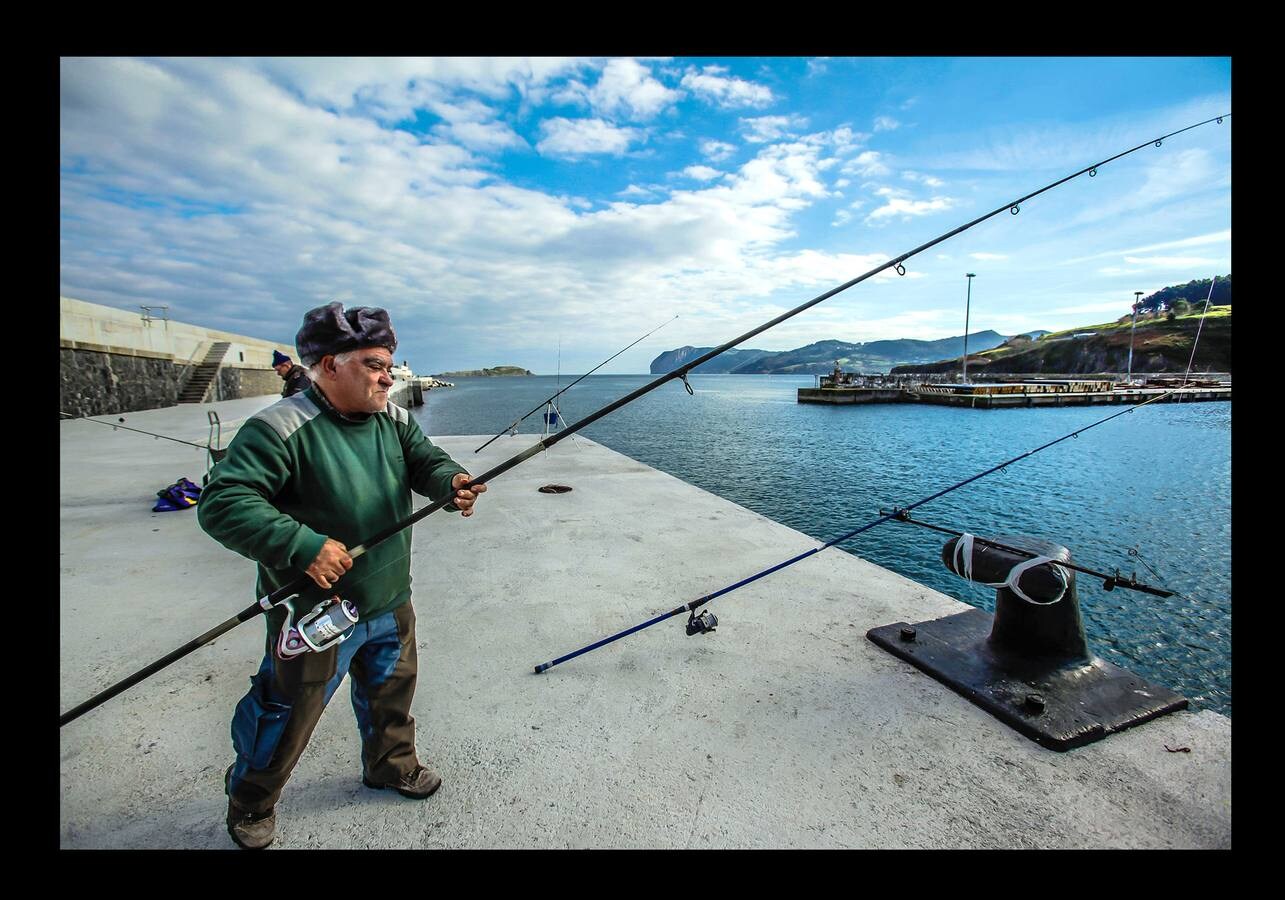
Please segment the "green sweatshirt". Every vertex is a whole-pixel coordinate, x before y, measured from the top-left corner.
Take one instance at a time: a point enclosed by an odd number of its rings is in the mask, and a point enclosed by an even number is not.
[[[224,546],[259,563],[257,590],[260,598],[299,577],[316,558],[328,536],[351,548],[413,512],[411,490],[436,500],[451,493],[452,477],[465,470],[427,439],[406,410],[390,402],[386,411],[360,419],[341,416],[312,386],[261,411],[241,425],[224,458],[214,468],[198,502],[198,519],[203,529]],[[360,556],[329,592],[313,584],[294,605],[298,615],[334,592],[355,604],[362,620],[370,620],[403,604],[410,597],[410,531],[408,527]],[[283,612],[270,616],[269,629],[279,629]]]

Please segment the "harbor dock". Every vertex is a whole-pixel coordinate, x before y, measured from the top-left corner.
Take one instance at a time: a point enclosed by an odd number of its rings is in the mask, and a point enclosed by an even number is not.
[[[892,572],[834,547],[713,602],[717,631],[688,637],[679,616],[537,675],[532,668],[817,546],[819,541],[577,435],[495,479],[469,519],[439,511],[413,527],[411,562],[419,648],[419,682],[414,707],[420,756],[441,771],[444,786],[425,802],[361,786],[360,744],[346,686],[340,686],[281,798],[276,848],[1229,848],[1231,844],[1231,722],[1210,710],[1177,711],[1062,754],[1043,748],[865,637],[870,628],[952,615],[972,607]],[[200,484],[208,456],[200,449],[78,420],[60,421],[60,712],[77,704],[247,607],[255,598],[255,566],[202,533],[191,510],[152,513],[157,491],[184,476]],[[235,849],[224,828],[223,772],[233,760],[229,720],[264,652],[264,624],[247,622],[59,730],[59,847]],[[128,426],[201,444],[208,439],[208,410],[235,424],[278,399],[264,396],[123,414]],[[432,438],[476,474],[535,444],[533,435],[504,436],[476,455],[487,435]],[[1100,590],[1085,581],[1080,602],[1091,607]],[[550,482],[573,487],[570,493],[540,493]]]
[[[1230,401],[1232,397],[1230,376],[1223,380],[1202,379],[1181,387],[1181,379],[1165,378],[1127,385],[1106,379],[1078,378],[1068,376],[1047,378],[1029,377],[1018,380],[992,380],[969,383],[936,382],[903,376],[856,376],[845,378],[822,376],[817,387],[797,389],[797,402],[844,405],[887,403],[926,403],[982,409],[1017,407],[1138,404],[1149,401],[1174,402]]]

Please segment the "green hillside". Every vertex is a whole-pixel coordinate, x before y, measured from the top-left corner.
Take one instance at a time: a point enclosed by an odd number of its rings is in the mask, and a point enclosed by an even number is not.
[[[1018,374],[1050,373],[1080,374],[1128,371],[1131,319],[1127,315],[1116,321],[1050,333],[1034,341],[1018,336],[993,349],[967,356],[970,376],[988,371]],[[1181,304],[1175,310],[1139,314],[1133,336],[1133,373],[1183,372],[1187,368],[1198,329],[1200,334],[1192,371],[1231,372],[1231,305],[1210,307],[1201,330],[1199,309],[1188,313]],[[943,373],[962,370],[961,357],[926,365],[908,365],[895,368],[893,373]]]

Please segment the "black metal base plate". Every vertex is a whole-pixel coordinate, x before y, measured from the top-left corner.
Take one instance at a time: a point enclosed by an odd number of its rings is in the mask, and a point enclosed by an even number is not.
[[[924,671],[1042,746],[1061,752],[1099,740],[1107,735],[1189,706],[1186,698],[1097,657],[1077,665],[1054,660],[1020,659],[996,651],[988,641],[993,621],[992,615],[976,608],[953,616],[914,624],[896,623],[869,630],[866,636],[877,645]],[[905,629],[914,629],[913,640],[903,639]]]

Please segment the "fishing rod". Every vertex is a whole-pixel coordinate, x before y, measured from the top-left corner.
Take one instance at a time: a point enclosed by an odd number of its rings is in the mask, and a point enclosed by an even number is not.
[[[1197,332],[1193,342],[1192,350],[1184,377],[1184,381],[1189,378],[1205,318],[1206,317],[1214,289],[1218,276],[1214,275],[1211,280],[1210,289],[1201,316],[1198,326]]]
[[[1103,579],[1103,589],[1108,592],[1118,587],[1139,591],[1162,597],[1174,597],[1174,592],[1149,586],[1136,581],[1136,571],[1126,580],[1117,569],[1113,574],[1102,573],[1070,562],[1057,560],[1056,565]],[[892,520],[911,524],[961,538],[967,533],[935,525],[910,517],[906,509],[897,509],[892,512]],[[1041,554],[1007,545],[972,535],[973,542],[1029,558],[1038,558]],[[880,515],[886,514],[881,508]]]
[[[1097,426],[1175,393],[1182,388],[1174,388],[1144,402],[1120,411],[1019,455],[924,498],[890,512],[881,512],[880,517],[823,544],[721,589],[659,615],[647,621],[550,661],[534,666],[534,672],[539,675],[553,667],[685,612],[689,614],[686,633],[691,635],[713,631],[718,620],[707,610],[697,617],[696,610],[715,599],[810,557],[830,547],[887,522],[908,517],[909,512],[990,474],[1005,470],[1008,466]],[[1121,582],[1119,586],[1131,586]]]
[[[1018,213],[1022,203],[1086,173],[1094,177],[1098,168],[1153,144],[1158,148],[1165,139],[1215,121],[1221,124],[1226,115],[1191,125],[1128,149],[1037,189],[888,261],[822,294],[717,347],[590,414],[572,425],[546,436],[530,447],[462,485],[456,490],[468,490],[477,485],[486,483],[607,415],[672,380],[681,379],[689,394],[695,393],[686,377],[689,371],[743,342],[832,297],[889,269],[905,274],[905,261],[1003,212]],[[304,574],[252,604],[236,615],[121,682],[106,689],[60,717],[60,727],[238,625],[296,597],[312,583],[310,577]],[[405,519],[392,524],[347,552],[354,561],[379,543],[451,503],[453,494],[426,505]]]
[[[210,450],[209,446],[195,443],[167,436],[129,427],[122,424],[107,422],[83,416],[75,416],[59,411],[60,415],[68,419],[85,421],[110,427],[114,429],[121,429],[151,436],[155,438],[164,439],[198,448],[204,450]],[[124,422],[123,418],[119,421]]]
[[[537,406],[502,430],[482,445],[474,450],[476,454],[507,432],[514,433],[517,426],[528,417],[541,409],[580,381],[640,342],[675,320],[679,317],[675,315],[674,317],[641,337],[599,364],[548,398],[540,402]]]

